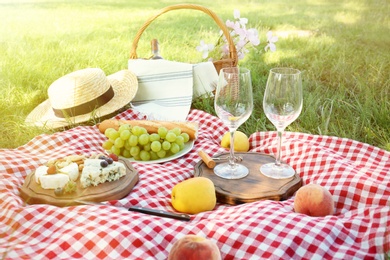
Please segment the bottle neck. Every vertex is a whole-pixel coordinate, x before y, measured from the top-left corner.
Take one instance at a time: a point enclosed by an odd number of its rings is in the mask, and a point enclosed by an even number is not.
[[[160,55],[159,50],[159,46],[158,41],[157,39],[153,39],[151,42],[151,44],[152,58],[150,59],[162,59],[162,57]]]

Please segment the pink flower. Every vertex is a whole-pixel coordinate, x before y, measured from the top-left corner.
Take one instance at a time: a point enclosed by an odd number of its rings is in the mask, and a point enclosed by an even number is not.
[[[247,43],[246,39],[244,38],[242,39],[240,39],[236,44],[236,49],[238,50],[242,50],[240,49],[244,48]]]
[[[208,57],[209,51],[212,51],[214,49],[214,45],[210,44],[206,44],[202,39],[200,42],[200,46],[197,46],[196,49],[197,51],[202,52],[202,58],[205,59]]]
[[[272,52],[276,51],[276,47],[275,42],[279,41],[278,40],[278,37],[273,35],[272,31],[268,31],[267,34],[267,40],[268,44],[265,46],[265,50],[266,52],[269,48],[271,52]]]
[[[239,28],[234,31],[236,34],[237,35],[241,38],[239,39],[245,39],[247,34],[247,31],[243,28]]]
[[[226,26],[229,30],[230,36],[236,49],[238,58],[240,60],[244,58],[247,53],[249,53],[248,46],[254,47],[260,45],[260,39],[259,34],[257,29],[253,28],[246,29],[246,25],[248,24],[248,19],[240,17],[240,10],[235,9],[233,13],[234,17],[234,21],[228,20],[226,22]],[[217,43],[220,49],[213,52],[214,55],[221,56],[215,58],[224,58],[230,56],[229,46],[226,38],[220,30],[220,37]],[[205,44],[202,40],[199,47],[198,45],[196,49],[202,53],[203,60],[208,57],[210,51],[214,50],[214,45],[210,44]],[[269,48],[272,52],[276,50],[275,42],[279,39],[277,37],[272,35],[272,32],[267,32],[267,45],[264,47],[266,52]]]
[[[260,40],[259,38],[258,31],[256,29],[252,28],[246,31],[246,37],[252,45],[256,46],[260,44]]]
[[[235,9],[233,13],[235,19],[239,21],[239,24],[243,26],[244,29],[246,25],[248,23],[248,19],[246,18],[241,18],[240,15],[240,11],[236,9]]]
[[[236,8],[233,12],[234,19],[239,19],[240,17],[240,11],[237,9]]]
[[[229,47],[228,44],[224,44],[221,48],[222,53],[222,57],[228,57],[230,53]]]
[[[226,22],[226,26],[229,28],[233,28],[231,29],[236,30],[238,27],[239,29],[239,23],[237,22],[232,21],[228,20]]]
[[[237,52],[238,60],[242,60],[249,51],[250,50],[248,50],[245,48],[241,49],[241,50]]]

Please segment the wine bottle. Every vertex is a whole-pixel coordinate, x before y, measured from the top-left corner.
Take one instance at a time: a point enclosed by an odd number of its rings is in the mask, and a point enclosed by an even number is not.
[[[158,40],[156,39],[152,39],[151,43],[151,47],[152,55],[151,59],[164,59],[160,56],[159,51],[159,47]]]

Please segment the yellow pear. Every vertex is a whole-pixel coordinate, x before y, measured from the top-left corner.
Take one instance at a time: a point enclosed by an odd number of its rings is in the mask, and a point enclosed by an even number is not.
[[[201,212],[213,210],[216,204],[216,197],[215,188],[213,182],[209,179],[205,177],[195,177],[183,181],[175,185],[172,190],[171,197],[172,206],[178,211],[183,213],[196,214]]]
[[[246,152],[249,150],[250,146],[249,139],[246,134],[240,131],[235,131],[234,138],[234,150],[238,152]],[[230,136],[230,132],[226,132],[223,136],[221,142],[221,146],[225,148],[230,148],[230,141],[231,143]]]

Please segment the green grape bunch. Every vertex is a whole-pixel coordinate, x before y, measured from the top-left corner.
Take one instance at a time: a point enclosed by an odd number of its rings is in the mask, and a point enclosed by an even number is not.
[[[127,158],[133,158],[138,161],[148,161],[162,159],[176,154],[184,149],[186,143],[189,142],[190,138],[188,134],[181,131],[179,127],[168,130],[166,127],[159,127],[157,133],[148,133],[144,127],[136,126],[132,126],[129,124],[121,124],[118,130],[111,128],[107,128],[103,134],[108,138],[102,145],[104,149],[118,156],[121,156]]]

